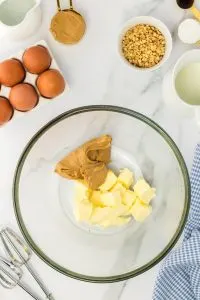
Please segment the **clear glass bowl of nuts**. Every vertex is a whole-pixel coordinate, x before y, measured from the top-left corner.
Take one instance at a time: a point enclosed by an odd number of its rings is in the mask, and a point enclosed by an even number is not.
[[[123,27],[120,35],[118,45],[119,53],[123,61],[128,65],[133,68],[144,71],[152,71],[157,69],[166,62],[170,55],[172,48],[172,37],[169,30],[165,24],[159,20],[154,18],[150,16],[140,16],[129,20]]]

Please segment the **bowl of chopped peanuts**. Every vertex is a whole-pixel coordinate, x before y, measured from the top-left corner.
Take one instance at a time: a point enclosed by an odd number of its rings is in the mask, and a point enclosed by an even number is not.
[[[172,49],[172,38],[171,34],[169,30],[165,24],[159,20],[150,16],[141,16],[130,19],[128,22],[126,22],[121,31],[118,44],[119,53],[122,59],[126,64],[134,69],[138,70],[147,71],[152,71],[157,69],[167,61],[171,53]]]

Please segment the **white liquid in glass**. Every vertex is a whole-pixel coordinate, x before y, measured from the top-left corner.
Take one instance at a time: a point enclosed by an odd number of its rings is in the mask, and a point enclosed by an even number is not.
[[[177,75],[175,82],[175,84],[176,90],[180,98],[185,102],[191,105],[200,105],[200,62],[194,62],[196,63],[191,63],[182,69],[180,71]]]

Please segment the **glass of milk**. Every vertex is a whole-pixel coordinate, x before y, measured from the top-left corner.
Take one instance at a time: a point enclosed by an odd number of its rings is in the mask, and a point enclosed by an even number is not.
[[[174,98],[173,105],[179,110],[183,105],[183,108],[193,109],[195,113],[197,122],[200,127],[200,50],[195,49],[187,52],[182,55],[176,63],[172,72],[171,82],[173,91],[176,96]]]

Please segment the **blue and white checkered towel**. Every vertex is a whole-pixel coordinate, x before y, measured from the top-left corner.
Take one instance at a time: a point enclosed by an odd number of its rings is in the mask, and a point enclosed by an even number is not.
[[[166,259],[161,267],[154,290],[153,296],[153,300],[200,300],[200,143],[196,150],[191,175],[191,180],[192,196],[191,207],[188,220],[184,232],[184,240],[181,247],[171,252]]]

